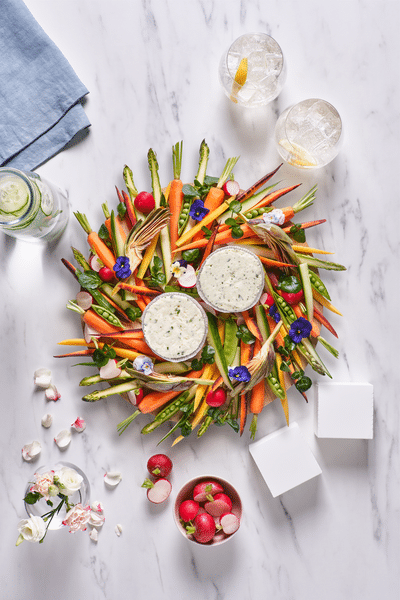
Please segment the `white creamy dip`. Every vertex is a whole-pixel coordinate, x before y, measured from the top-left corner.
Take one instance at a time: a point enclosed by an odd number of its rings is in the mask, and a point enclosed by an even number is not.
[[[214,251],[204,262],[199,273],[197,287],[199,294],[205,302],[220,312],[239,312],[247,310],[256,304],[260,297],[264,286],[264,272],[262,264],[258,257],[248,250],[236,247],[226,247]]]
[[[193,357],[199,351],[205,340],[207,332],[206,315],[197,301],[182,293],[174,292],[163,294],[154,299],[145,309],[142,319],[142,326],[145,339],[150,348],[160,357],[176,362]]]

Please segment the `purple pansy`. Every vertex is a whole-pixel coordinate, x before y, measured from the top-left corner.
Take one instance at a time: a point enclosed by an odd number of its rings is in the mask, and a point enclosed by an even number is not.
[[[312,324],[308,320],[303,317],[300,317],[290,325],[289,336],[294,343],[300,343],[302,339],[309,336],[312,328]]]
[[[270,308],[269,309],[268,313],[275,321],[278,324],[281,319],[281,318],[278,310],[276,304],[272,304]]]
[[[196,199],[193,203],[190,209],[189,214],[192,219],[199,221],[203,219],[207,214],[210,210],[204,207],[204,203],[201,199]]]
[[[131,274],[132,272],[130,268],[130,262],[128,257],[124,256],[119,256],[116,260],[116,262],[113,268],[116,275],[119,279],[124,279],[128,278]]]
[[[229,369],[228,374],[230,379],[235,381],[242,382],[246,382],[250,381],[251,377],[250,373],[247,368],[248,367],[243,366],[239,366],[232,369],[232,368]]]

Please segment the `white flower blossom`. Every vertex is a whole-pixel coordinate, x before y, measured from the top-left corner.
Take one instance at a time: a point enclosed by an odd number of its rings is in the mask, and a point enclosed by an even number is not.
[[[62,494],[67,496],[71,496],[80,489],[83,479],[83,477],[73,469],[69,467],[65,466],[59,470],[55,472],[54,477],[54,481],[60,488]]]

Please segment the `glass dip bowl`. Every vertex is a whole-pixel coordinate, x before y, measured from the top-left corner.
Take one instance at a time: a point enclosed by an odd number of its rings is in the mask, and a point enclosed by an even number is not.
[[[145,340],[153,352],[166,361],[177,362],[188,360],[194,357],[204,345],[207,335],[208,325],[206,313],[197,301],[186,294],[177,292],[170,292],[162,294],[151,301],[144,310],[142,317],[142,327]]]
[[[228,246],[216,250],[209,255],[200,268],[197,279],[197,291],[204,302],[216,310],[223,313],[240,312],[250,309],[257,303],[261,296],[264,286],[264,268],[259,258],[249,250],[235,246]]]

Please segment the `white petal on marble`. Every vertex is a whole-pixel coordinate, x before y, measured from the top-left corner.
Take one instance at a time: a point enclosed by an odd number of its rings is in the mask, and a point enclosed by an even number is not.
[[[45,428],[49,428],[52,424],[53,420],[53,416],[49,413],[45,413],[47,414],[44,414],[41,420],[41,425]]]
[[[22,451],[22,455],[23,459],[27,462],[31,462],[37,458],[41,451],[42,447],[39,441],[34,441],[32,442],[27,444],[23,446]]]
[[[104,477],[104,481],[107,486],[113,488],[115,487],[121,482],[122,478],[122,474],[118,471],[111,471],[113,472],[109,472],[105,473]]]
[[[52,375],[51,370],[50,370],[46,368],[38,368],[34,373],[34,382],[36,386],[43,389],[47,389],[51,385],[51,381]]]
[[[54,441],[59,448],[59,449],[64,450],[68,447],[71,441],[72,436],[71,435],[71,431],[66,429],[65,429],[63,430],[62,430],[55,436]]]

